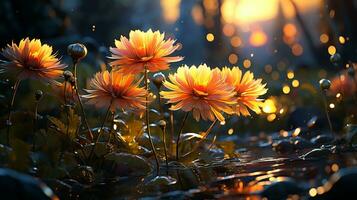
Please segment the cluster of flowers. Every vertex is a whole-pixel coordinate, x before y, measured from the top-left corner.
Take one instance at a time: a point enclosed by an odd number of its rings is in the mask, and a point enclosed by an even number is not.
[[[113,110],[118,109],[145,109],[147,104],[148,88],[140,85],[141,81],[140,74],[144,74],[147,82],[148,72],[156,72],[169,69],[170,63],[181,61],[184,57],[176,56],[169,56],[179,48],[175,40],[166,39],[163,32],[149,30],[145,32],[137,30],[130,32],[129,38],[121,36],[119,40],[115,40],[115,47],[110,48],[111,56],[109,57],[112,70],[99,72],[91,80],[89,88],[85,90],[87,94],[82,96],[88,104],[92,104],[99,108],[108,107]],[[170,74],[163,84],[166,89],[159,94],[171,104],[171,110],[182,110],[186,112],[192,111],[193,116],[197,121],[201,118],[205,120],[215,120],[224,121],[223,113],[241,115],[245,116],[250,114],[249,109],[257,113],[260,113],[261,101],[258,96],[264,95],[267,91],[261,79],[254,79],[253,73],[249,72],[244,73],[237,67],[230,68],[226,67],[222,69],[216,68],[212,69],[205,64],[197,66],[182,66],[178,68],[176,73]],[[43,44],[37,39],[31,40],[27,38],[20,41],[18,45],[13,43],[2,50],[2,55],[8,60],[1,63],[1,67],[7,72],[16,74],[18,80],[33,78],[53,83],[55,79],[63,75],[63,70],[67,67],[60,60],[49,45]]]

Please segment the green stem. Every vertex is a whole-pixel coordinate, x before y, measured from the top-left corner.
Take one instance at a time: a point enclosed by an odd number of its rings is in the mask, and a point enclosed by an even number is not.
[[[179,147],[180,139],[185,123],[188,117],[189,112],[186,112],[184,116],[183,121],[182,121],[180,129],[177,136],[176,145],[176,161],[179,161]]]
[[[160,92],[160,88],[157,88],[157,96],[159,107],[160,114],[162,118],[164,117],[163,108],[162,109],[161,99]]]
[[[34,152],[36,148],[35,149],[36,145],[36,136],[37,124],[38,108],[39,102],[37,99],[35,105],[34,118],[33,133],[33,144],[32,148],[33,152]]]
[[[165,157],[165,161],[167,173],[168,176],[168,167],[169,169],[168,160],[167,151],[166,136],[166,126],[162,128],[163,137],[164,151]]]
[[[109,132],[109,138],[107,142],[107,145],[109,145],[111,141],[112,136],[112,132],[114,124],[115,112],[112,112],[111,122]]]
[[[170,143],[171,147],[172,147],[174,143],[174,117],[173,112],[174,111],[170,110],[170,128],[171,134],[169,135],[171,135],[170,139]],[[171,150],[173,148],[170,148],[170,149]]]
[[[325,112],[328,122],[331,133],[333,133],[332,123],[331,122],[328,110],[327,96],[326,91],[323,91],[323,96],[324,104]]]
[[[201,145],[204,140],[209,134],[213,128],[215,124],[216,124],[218,120],[216,119],[215,119],[210,126],[205,132],[203,136],[202,135],[202,139],[199,142],[195,144],[191,151],[187,153],[184,155],[182,156],[184,157],[196,151],[199,146]],[[214,142],[215,141],[211,142],[214,143]]]
[[[69,120],[69,115],[68,111],[67,102],[66,93],[67,81],[65,81],[64,86],[64,107],[66,114],[67,127],[66,128],[66,134],[68,137],[69,129],[69,125],[70,127]]]
[[[98,137],[97,137],[93,147],[89,156],[89,160],[91,160],[93,156],[94,151],[96,146],[99,141],[102,134],[105,123],[106,122],[110,112],[110,109],[112,105],[113,99],[111,99],[110,105],[108,107],[104,118],[102,122],[101,127],[99,130],[99,132]]]
[[[155,158],[156,164],[156,173],[158,176],[160,169],[159,161],[158,159],[156,151],[154,144],[152,140],[150,129],[149,111],[149,102],[148,104],[149,98],[149,88],[148,77],[148,73],[147,66],[145,66],[144,78],[145,80],[145,89],[147,90],[148,94],[146,96],[146,124],[147,132],[149,139],[151,147],[152,150]]]
[[[18,88],[21,81],[19,78],[15,83],[13,88],[13,92],[11,102],[9,107],[9,111],[8,116],[6,123],[7,127],[7,145],[10,145],[10,128],[12,125],[11,120],[12,110],[14,103]]]
[[[218,120],[216,119],[215,119],[207,130],[206,129],[204,136],[203,134],[203,138],[206,138],[213,128],[215,124],[216,124]]]
[[[83,120],[88,130],[89,137],[92,142],[93,139],[93,135],[88,122],[86,116],[84,109],[83,104],[80,97],[78,84],[77,75],[77,61],[73,60],[73,65],[75,84],[75,89],[77,97],[80,107],[82,114]]]

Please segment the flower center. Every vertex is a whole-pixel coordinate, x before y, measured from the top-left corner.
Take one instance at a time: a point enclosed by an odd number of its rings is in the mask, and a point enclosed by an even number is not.
[[[208,93],[206,92],[204,87],[202,86],[195,86],[197,87],[193,88],[193,95],[199,98],[202,98],[208,96]]]

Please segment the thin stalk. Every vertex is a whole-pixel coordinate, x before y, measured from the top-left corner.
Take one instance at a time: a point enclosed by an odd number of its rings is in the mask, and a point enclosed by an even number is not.
[[[7,145],[10,145],[10,127],[12,126],[11,119],[12,110],[14,103],[18,88],[20,84],[21,80],[19,79],[18,78],[14,85],[12,97],[11,102],[9,107],[9,111],[8,116],[6,123],[7,127]]]
[[[186,112],[184,116],[183,121],[182,120],[181,126],[178,133],[176,143],[176,161],[179,161],[179,144],[181,135],[186,121],[188,117],[189,112]]]
[[[170,136],[171,134],[170,143],[172,147],[174,143],[174,117],[173,112],[174,111],[170,110],[170,129],[171,133]],[[171,147],[170,149],[172,149]]]
[[[36,136],[37,124],[38,108],[39,102],[40,101],[36,100],[34,114],[34,118],[33,133],[33,144],[32,148],[33,152],[35,151],[36,141]]]
[[[99,141],[100,138],[102,134],[105,123],[106,122],[110,112],[110,109],[112,105],[113,99],[111,99],[110,105],[108,107],[104,118],[102,122],[101,127],[99,130],[99,132],[98,137],[97,137],[93,147],[89,156],[89,160],[91,160],[96,146]]]
[[[195,151],[196,151],[196,149],[200,146],[203,141],[208,135],[210,133],[214,126],[217,122],[219,120],[215,119],[210,126],[205,132],[203,135],[201,140],[197,143],[195,145],[190,152],[189,152],[182,156],[186,156],[190,154]],[[213,142],[214,144],[214,141]]]
[[[339,83],[341,86],[343,85],[342,76],[341,78],[341,73],[342,72],[338,71]],[[341,88],[339,88],[342,95],[344,98],[345,94],[344,87],[339,87]]]
[[[109,138],[107,142],[107,145],[109,145],[111,141],[112,135],[112,131],[114,123],[115,113],[116,112],[112,112],[111,122],[110,127],[109,134]]]
[[[164,116],[163,110],[161,102],[160,89],[161,88],[157,88],[157,96],[159,107],[160,115],[162,119]]]
[[[167,173],[168,176],[168,171],[169,167],[168,162],[167,150],[166,137],[166,126],[162,128],[163,137],[164,151],[165,157],[165,161]]]
[[[148,93],[146,96],[146,123],[147,131],[152,150],[155,158],[156,163],[156,167],[157,171],[156,172],[158,176],[160,168],[159,162],[156,151],[154,144],[152,140],[150,129],[149,111],[149,107],[148,102],[149,95]],[[145,88],[149,94],[148,71],[146,65],[145,68],[144,76],[145,82]]]
[[[208,148],[209,151],[213,146],[217,138],[217,132],[215,132],[214,136],[211,143]]]
[[[327,98],[326,91],[323,91],[323,97],[325,112],[328,122],[331,133],[333,133],[333,130],[332,125],[328,111],[328,107]]]
[[[73,65],[75,84],[75,89],[77,97],[79,103],[83,118],[83,120],[88,130],[88,132],[91,142],[93,139],[94,138],[88,122],[86,116],[84,109],[83,104],[80,97],[77,77],[77,61],[73,60]]]
[[[64,84],[64,93],[63,91],[64,95],[64,106],[66,114],[67,127],[66,128],[66,134],[68,137],[69,129],[69,125],[70,127],[69,120],[69,115],[68,111],[67,102],[66,93],[67,81],[65,81]]]
[[[206,129],[204,136],[203,134],[203,138],[206,138],[213,128],[215,124],[216,124],[218,120],[216,119],[215,119],[207,130]]]

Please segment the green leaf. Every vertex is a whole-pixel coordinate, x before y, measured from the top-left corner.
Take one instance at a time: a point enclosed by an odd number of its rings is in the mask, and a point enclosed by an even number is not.
[[[55,125],[57,129],[61,132],[63,132],[65,130],[65,126],[63,122],[62,124],[62,121],[54,117],[50,116],[48,116],[49,121],[54,125]]]
[[[68,117],[66,113],[64,122],[57,118],[50,116],[48,116],[49,121],[56,127],[58,131],[65,135],[73,141],[77,136],[79,127],[80,127],[80,117],[74,113],[74,109],[70,108],[69,107],[67,111],[68,113]]]
[[[118,138],[124,145],[129,152],[136,154],[141,151],[140,150],[140,146],[138,142],[138,139],[143,136],[144,130],[144,126],[143,122],[132,117],[126,122],[121,124],[125,124],[122,126],[120,134],[117,134]]]

